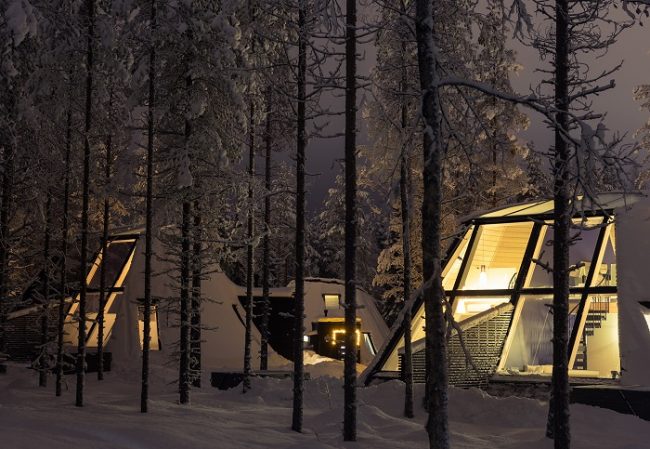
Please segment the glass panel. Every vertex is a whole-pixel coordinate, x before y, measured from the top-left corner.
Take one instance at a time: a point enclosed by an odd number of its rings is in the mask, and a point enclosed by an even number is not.
[[[609,238],[607,239],[604,254],[599,269],[595,272],[592,286],[616,286],[617,284],[616,257],[612,238],[614,234],[614,229],[612,229]],[[609,226],[613,226],[613,224]]]
[[[425,325],[426,319],[424,311],[424,304],[422,304],[417,312],[413,316],[411,323],[412,342],[415,342],[424,338],[425,336],[425,331],[424,327]],[[403,340],[402,342],[400,347],[403,347]],[[447,301],[449,301],[449,297],[447,297]]]
[[[487,218],[511,216],[525,216],[552,212],[553,208],[553,201],[544,200],[530,203],[514,205],[514,206],[507,207],[481,215],[481,218]]]
[[[612,192],[599,195],[593,199],[588,199],[578,198],[575,204],[575,209],[578,213],[582,211],[595,211],[607,209],[615,209],[630,206],[639,200],[642,196],[630,193],[626,194]],[[506,207],[486,213],[480,216],[482,218],[489,218],[511,216],[523,216],[549,213],[553,212],[554,206],[553,201],[549,200],[540,201]]]
[[[631,206],[633,204],[643,197],[642,195],[631,193],[624,194],[619,192],[611,192],[597,195],[597,197],[593,199],[584,199],[580,198],[576,203],[576,211],[596,211],[606,209],[613,209]]]
[[[467,266],[466,272],[460,286],[461,290],[503,289],[512,288],[521,265],[525,250],[528,243],[533,225],[530,221],[525,223],[499,224],[481,225],[475,246],[472,250],[471,258]]]
[[[495,296],[493,297],[468,297],[456,298],[454,314],[454,318],[456,322],[460,322],[473,316],[490,309],[500,304],[506,303],[510,301],[510,296]]]
[[[156,351],[160,350],[160,346],[158,322],[158,309],[156,305],[151,305],[150,326],[150,350]],[[144,305],[138,305],[138,323],[140,347],[142,350],[144,339]]]
[[[106,259],[102,258],[102,259],[90,283],[89,287],[98,289],[100,286],[100,276],[101,266],[104,265],[106,283],[107,289],[114,285],[118,278],[131,253],[133,242],[118,242],[120,241],[108,243]]]
[[[616,378],[620,376],[620,364],[617,297],[613,295],[591,295],[589,311],[586,316],[583,334],[579,344],[573,369],[581,372],[573,374],[587,377]]]
[[[473,225],[467,231],[455,252],[451,256],[451,260],[448,262],[443,271],[443,279],[442,283],[445,290],[452,290],[462,263],[462,261],[465,256],[470,238],[473,232]]]
[[[599,217],[588,221],[581,226],[587,226],[580,230],[572,230],[572,235],[579,234],[570,248],[570,265],[579,267],[570,272],[570,287],[580,287],[584,286],[594,253],[595,247],[601,228],[597,225],[602,222],[602,218]],[[553,264],[553,250],[554,230],[551,224],[545,226],[544,240],[540,252],[531,264],[532,275],[530,283],[525,287],[553,287],[552,272],[547,268],[552,268]],[[579,224],[581,220],[574,220],[574,224]],[[615,261],[610,257],[608,263],[612,263]]]
[[[510,347],[506,348],[507,356],[504,366],[504,374],[539,375],[551,375],[553,358],[552,341],[553,317],[551,311],[552,297],[528,296],[521,296],[520,303],[521,311],[514,330],[514,334],[510,336]],[[570,300],[569,334],[573,326],[579,302],[579,296],[573,295]]]
[[[325,304],[325,309],[326,311],[331,310],[337,310],[339,309],[340,299],[340,295],[338,294],[324,294],[323,296]]]

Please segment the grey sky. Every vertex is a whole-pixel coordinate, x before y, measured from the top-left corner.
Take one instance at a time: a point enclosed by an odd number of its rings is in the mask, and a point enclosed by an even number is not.
[[[647,121],[650,115],[647,111],[641,111],[638,103],[633,98],[633,91],[636,86],[650,82],[650,28],[637,25],[627,29],[607,54],[592,61],[591,68],[594,73],[610,68],[623,61],[622,69],[611,77],[617,82],[615,88],[601,94],[594,101],[594,111],[608,114],[605,123],[610,132],[627,133],[628,142],[632,140],[637,129]],[[310,177],[309,184],[310,192],[308,210],[318,210],[328,190],[332,185],[340,164],[335,162],[343,157],[343,138],[322,140],[317,139],[309,143],[307,168],[310,173],[319,173],[319,176]],[[523,70],[518,74],[512,76],[512,84],[516,91],[524,93],[539,82],[539,74],[534,71],[548,62],[541,61],[537,51],[514,40],[510,44],[517,52],[517,62],[523,66]],[[541,117],[533,113],[527,113],[532,121],[529,129],[520,133],[520,139],[526,142],[533,142],[537,150],[543,151],[548,149],[552,142],[553,134],[542,121]],[[373,43],[363,45],[361,50],[366,58],[358,64],[360,75],[368,75],[375,62],[375,52]],[[333,132],[343,132],[343,119],[332,119],[331,128]],[[358,138],[358,144],[367,143],[364,125],[359,117],[359,127],[361,132]],[[614,14],[625,18],[620,10]],[[342,105],[342,99],[334,101]]]

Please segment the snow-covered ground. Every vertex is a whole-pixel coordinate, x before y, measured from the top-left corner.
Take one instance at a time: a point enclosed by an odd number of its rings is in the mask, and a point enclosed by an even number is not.
[[[219,448],[312,449],[339,448],[410,449],[428,447],[423,425],[426,415],[421,406],[416,410],[417,416],[413,421],[401,417],[403,385],[395,381],[359,390],[358,443],[344,443],[341,438],[342,406],[341,380],[331,377],[317,377],[306,383],[305,398],[305,429],[303,435],[290,431],[291,409],[291,380],[253,380],[253,390],[243,395],[239,389],[220,391],[208,386],[192,392],[192,405],[178,406],[174,385],[170,384],[175,372],[158,367],[152,381],[150,414],[139,413],[139,373],[108,373],[105,381],[98,383],[94,374],[87,375],[86,406],[80,409],[74,406],[74,376],[68,376],[69,388],[60,399],[54,396],[53,388],[39,389],[35,373],[18,365],[10,365],[9,374],[0,376],[0,447],[8,449],[38,448],[59,449],[185,449]],[[546,404],[531,399],[491,397],[478,390],[452,389],[450,393],[450,422],[453,449],[513,448],[530,449],[552,448],[552,444],[542,436],[546,417]],[[577,405],[572,408],[574,449],[650,449],[650,422],[598,408]],[[418,388],[418,399],[423,392]]]

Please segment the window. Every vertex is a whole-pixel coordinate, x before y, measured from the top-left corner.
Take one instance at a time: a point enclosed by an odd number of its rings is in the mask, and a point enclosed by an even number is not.
[[[530,236],[533,225],[531,222],[510,224],[490,224],[480,226],[472,249],[471,254],[460,285],[460,290],[512,289],[521,264]]]
[[[467,249],[474,227],[470,227],[465,234],[455,250],[450,256],[450,259],[443,271],[443,288],[448,291],[453,289],[455,283],[464,259],[466,255]]]
[[[151,305],[150,328],[150,350],[157,351],[161,349],[160,346],[159,332],[158,321],[158,310],[156,305]],[[140,347],[143,348],[144,336],[144,305],[138,305],[138,323]]]
[[[570,273],[570,286],[578,288],[584,287],[596,246],[598,242],[602,221],[601,217],[587,219],[583,224],[580,219],[574,219],[574,225],[583,229],[572,229],[571,234],[574,238],[573,243],[570,247],[570,265],[575,267]],[[554,230],[551,222],[542,228],[542,243],[538,254],[534,258],[530,269],[532,273],[530,287],[546,287],[551,288],[553,284],[552,268],[553,262],[553,252]],[[611,237],[605,243],[609,249],[605,254],[603,262],[609,266],[602,266],[595,273],[596,277],[591,285],[608,285],[610,276],[615,275],[615,257],[612,248]],[[613,225],[609,225],[608,235],[613,235]],[[602,275],[599,270],[603,270]]]
[[[323,294],[323,297],[325,305],[325,315],[327,315],[327,312],[331,310],[338,310],[340,306],[340,294]]]
[[[583,315],[582,323],[577,322],[577,313],[580,301],[580,295],[571,295],[569,307],[569,335],[577,325],[582,331],[571,356],[573,363],[569,374],[574,377],[607,378],[617,377],[620,370],[618,335],[618,312],[616,295],[589,295],[587,300],[588,310]],[[506,353],[503,354],[505,361],[502,374],[541,375],[551,375],[553,359],[552,339],[553,333],[552,296],[529,296],[520,298],[520,315]]]
[[[550,375],[552,371],[553,355],[552,339],[553,331],[552,296],[522,296],[519,300],[520,315],[515,327],[507,353],[502,356],[506,358],[503,368],[508,374],[537,375]],[[575,312],[580,297],[573,296],[570,301],[569,334],[575,321]]]
[[[609,378],[617,378],[620,373],[620,364],[618,314],[618,304],[616,295],[589,295],[587,304],[589,308],[583,319],[582,328],[582,337],[576,342],[577,346],[574,350],[575,354],[572,354],[573,364],[573,375],[581,375],[590,377]]]
[[[510,300],[510,296],[495,296],[493,297],[483,296],[477,297],[459,297],[455,299],[454,316],[455,321],[460,322],[473,316],[491,309],[501,304],[508,303]]]

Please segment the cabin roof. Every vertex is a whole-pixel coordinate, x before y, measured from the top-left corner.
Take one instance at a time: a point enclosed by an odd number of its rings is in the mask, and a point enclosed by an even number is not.
[[[542,199],[538,200],[510,205],[480,212],[467,217],[462,220],[463,222],[482,221],[487,220],[502,219],[515,220],[519,219],[524,220],[530,217],[536,217],[553,214],[554,210],[554,203],[552,199]],[[608,192],[596,195],[592,198],[585,198],[581,194],[574,203],[573,212],[574,215],[597,215],[606,214],[616,209],[626,207],[636,202],[645,195],[639,192]]]

